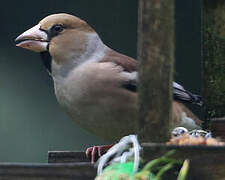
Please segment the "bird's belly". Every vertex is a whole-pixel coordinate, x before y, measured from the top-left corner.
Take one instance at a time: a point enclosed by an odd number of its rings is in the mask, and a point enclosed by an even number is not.
[[[114,87],[113,93],[110,89],[112,87],[107,87],[98,92],[89,90],[89,92],[71,94],[67,92],[63,95],[62,92],[56,92],[57,98],[59,102],[66,110],[73,120],[77,123],[83,128],[97,135],[110,140],[115,140],[120,138],[131,133],[135,133],[135,122],[137,122],[137,95],[131,92],[127,92],[127,90],[121,90],[120,86],[116,92]]]

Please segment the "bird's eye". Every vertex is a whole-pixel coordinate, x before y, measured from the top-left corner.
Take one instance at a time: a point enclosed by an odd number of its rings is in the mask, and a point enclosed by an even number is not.
[[[54,25],[51,29],[51,30],[53,34],[57,34],[61,32],[62,30],[63,32],[63,26],[59,24]]]
[[[47,33],[50,41],[53,37],[54,37],[58,35],[58,34],[64,30],[64,26],[61,24],[57,24],[53,25],[48,31],[47,29]]]

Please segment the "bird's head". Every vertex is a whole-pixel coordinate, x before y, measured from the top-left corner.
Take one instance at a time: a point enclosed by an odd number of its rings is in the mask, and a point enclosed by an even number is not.
[[[84,21],[75,16],[63,13],[59,13],[61,14],[56,14],[50,15],[41,20],[38,24],[23,33],[16,38],[16,46],[31,50],[32,51],[43,53],[47,52],[52,58],[56,64],[64,64],[72,59],[77,59],[85,53],[90,43],[90,39],[96,36],[98,39],[98,36],[94,30]],[[94,43],[92,47],[96,46]]]

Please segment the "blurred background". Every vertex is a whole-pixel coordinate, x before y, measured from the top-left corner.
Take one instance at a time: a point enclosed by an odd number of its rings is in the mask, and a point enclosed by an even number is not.
[[[137,16],[138,0],[116,0],[112,1],[98,0],[80,0],[72,1],[50,0],[46,1],[42,0],[35,1],[21,0],[19,1],[4,1],[0,8],[0,20],[1,24],[0,39],[0,128],[0,162],[47,162],[47,152],[50,150],[85,150],[88,146],[106,143],[110,143],[78,127],[64,112],[57,103],[54,93],[52,80],[47,73],[40,60],[39,54],[34,53],[27,50],[15,47],[14,39],[21,33],[34,25],[45,16],[53,13],[66,12],[77,16],[87,21],[99,34],[102,39],[107,45],[120,52],[136,58],[137,30]],[[201,64],[200,57],[201,53],[200,48],[201,37],[200,32],[200,0],[177,0],[176,3],[176,59],[174,76],[176,81],[183,85],[187,89],[197,93],[201,93]],[[195,112],[200,113],[198,109],[194,109]]]

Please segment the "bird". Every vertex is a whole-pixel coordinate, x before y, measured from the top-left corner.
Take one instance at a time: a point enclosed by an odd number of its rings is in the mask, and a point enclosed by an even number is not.
[[[115,141],[124,136],[135,132],[134,123],[138,116],[138,96],[137,92],[138,80],[137,60],[116,51],[106,45],[94,29],[85,21],[73,15],[62,13],[49,15],[44,18],[37,24],[20,35],[15,40],[16,46],[40,53],[43,64],[52,78],[54,83],[54,88],[56,97],[59,103],[70,116],[73,120],[83,128],[103,138]],[[186,90],[180,84],[173,82],[173,87],[172,118],[176,127],[180,126],[184,126],[189,129],[199,128],[201,121],[182,103],[185,102],[202,105],[201,97]],[[91,150],[93,156],[94,154],[93,148],[87,151],[89,154]]]

